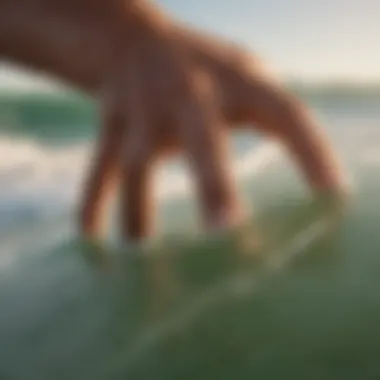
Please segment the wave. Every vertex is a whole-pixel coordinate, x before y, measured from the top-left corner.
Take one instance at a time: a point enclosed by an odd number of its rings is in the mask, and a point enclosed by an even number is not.
[[[42,142],[38,139],[31,139],[26,136],[8,136],[0,134],[0,220],[0,231],[6,225],[33,218],[37,215],[42,218],[49,217],[65,210],[70,210],[74,207],[78,199],[88,165],[91,159],[92,142],[87,139],[75,141],[69,144],[53,144]],[[365,119],[347,116],[332,119],[334,133],[332,134],[342,153],[349,154],[350,158],[360,155],[360,162],[365,165],[377,166],[379,161],[378,148],[379,134],[377,117]],[[234,158],[234,172],[238,179],[243,179],[253,175],[263,169],[267,163],[276,158],[280,151],[279,147],[270,142],[260,145],[260,141],[256,139],[248,133],[232,138]],[[192,193],[192,184],[183,161],[177,161],[164,167],[156,173],[156,195],[161,200],[170,199]]]
[[[97,113],[92,101],[79,93],[69,91],[46,93],[40,92],[20,93],[0,92],[0,134],[10,136],[25,136],[46,142],[59,144],[92,138],[95,134],[97,126]],[[365,113],[372,112],[379,112],[378,104],[380,103],[380,86],[356,87],[320,87],[295,84],[290,88],[312,107],[325,113],[338,113],[350,111],[351,114],[357,112]]]
[[[34,218],[38,214],[40,218],[45,218],[76,206],[85,176],[85,173],[91,159],[91,145],[87,143],[80,143],[68,146],[54,147],[43,145],[35,141],[10,138],[1,138],[0,143],[0,152],[4,158],[0,164],[0,228],[11,223],[24,219],[29,215]],[[180,161],[164,167],[156,173],[156,193],[159,200],[172,199],[176,197],[188,196],[192,188],[192,183],[183,163]],[[234,163],[237,176],[243,178],[258,172],[279,153],[279,148],[272,143],[266,143],[254,149],[246,149],[245,154],[239,154]]]

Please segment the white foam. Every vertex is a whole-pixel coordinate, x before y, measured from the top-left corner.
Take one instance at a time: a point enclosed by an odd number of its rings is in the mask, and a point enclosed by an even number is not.
[[[8,196],[25,196],[29,197],[33,194],[39,194],[43,196],[56,194],[61,197],[66,196],[74,196],[73,192],[76,188],[82,172],[84,164],[88,155],[88,149],[83,146],[74,146],[70,148],[53,149],[41,146],[32,142],[7,139],[0,139],[0,146],[1,157],[0,170],[0,181],[1,185],[0,194],[0,198],[3,199]]]
[[[271,142],[264,143],[258,148],[253,150],[241,157],[235,159],[234,164],[235,176],[241,179],[257,174],[276,158],[280,152],[279,146],[278,146]],[[185,172],[174,172],[174,173],[163,170],[158,172],[156,180],[158,191],[158,197],[162,199],[181,196],[188,196],[192,189],[192,181],[190,176]]]
[[[58,244],[68,235],[68,231],[72,230],[70,223],[62,224],[62,214],[67,215],[76,206],[90,157],[90,146],[83,144],[62,148],[51,148],[40,145],[34,142],[2,138],[0,143],[0,229],[3,233],[1,239],[2,264],[9,265],[7,257],[16,257],[17,253],[33,246],[33,251],[38,251],[41,244],[47,244],[35,238],[36,232],[34,226],[29,227],[21,233],[18,227],[16,232],[20,235],[17,239],[6,232],[13,223],[17,225],[25,217],[25,213],[32,214],[34,220],[36,216],[40,222],[35,226],[38,230],[37,236],[41,236],[41,225],[44,229],[49,222],[49,244]],[[169,201],[177,197],[186,197],[190,195],[192,190],[192,183],[191,178],[185,170],[172,170],[165,168],[158,171],[156,178],[157,197],[162,201]],[[234,162],[235,174],[240,179],[257,174],[279,155],[280,150],[276,145],[268,142],[251,151]]]
[[[84,144],[62,148],[51,148],[40,145],[34,142],[2,138],[0,142],[1,159],[0,164],[0,211],[8,209],[15,201],[20,202],[25,201],[48,205],[50,209],[53,203],[60,204],[65,207],[73,205],[77,200],[90,157],[90,146]],[[192,188],[191,178],[185,170],[175,171],[165,168],[157,172],[156,179],[157,196],[162,199],[188,195]],[[279,148],[271,143],[266,143],[234,162],[236,174],[240,178],[257,173],[268,163],[275,158]]]

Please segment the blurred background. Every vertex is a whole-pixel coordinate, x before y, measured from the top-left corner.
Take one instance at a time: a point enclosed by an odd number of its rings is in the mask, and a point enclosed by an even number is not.
[[[265,244],[259,251],[231,236],[207,241],[197,236],[196,210],[186,167],[179,160],[166,166],[157,174],[157,195],[159,199],[159,225],[161,234],[182,236],[164,241],[146,250],[115,248],[104,253],[89,252],[77,239],[75,207],[98,127],[96,111],[92,100],[59,82],[1,61],[0,68],[0,379],[151,379],[278,379],[376,379],[380,377],[380,369],[377,359],[380,352],[380,282],[379,190],[380,144],[380,2],[375,0],[264,0],[202,0],[184,1],[160,0],[160,4],[178,18],[202,29],[241,43],[264,59],[272,70],[313,110],[334,141],[352,178],[354,197],[347,213],[337,221],[331,206],[312,202],[289,158],[275,145],[245,132],[232,136],[237,179],[252,214],[252,224],[242,231],[245,237],[262,236]],[[111,221],[110,235],[116,230]]]

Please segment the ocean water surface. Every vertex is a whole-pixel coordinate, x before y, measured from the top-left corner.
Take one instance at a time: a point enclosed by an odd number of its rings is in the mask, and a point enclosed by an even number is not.
[[[109,251],[94,253],[77,238],[75,219],[78,198],[97,129],[95,109],[89,100],[74,94],[23,94],[1,93],[0,101],[0,379],[34,380],[85,379],[279,379],[376,379],[380,377],[378,358],[380,351],[380,206],[380,90],[373,88],[297,88],[296,92],[308,103],[328,130],[350,174],[354,196],[342,216],[331,205],[312,200],[295,167],[276,143],[245,133],[232,137],[235,173],[251,214],[252,222],[231,236],[209,239],[197,235],[197,215],[189,175],[183,162],[172,162],[157,174],[156,186],[159,203],[159,229],[162,234],[172,236],[146,249],[122,248],[113,245],[116,228],[111,220]],[[249,246],[249,238],[261,236],[263,247]]]

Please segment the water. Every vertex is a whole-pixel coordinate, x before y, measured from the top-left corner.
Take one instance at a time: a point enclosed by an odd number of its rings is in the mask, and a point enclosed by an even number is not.
[[[348,210],[340,217],[332,205],[312,200],[286,155],[276,146],[257,137],[238,135],[233,138],[236,176],[251,213],[251,222],[231,236],[209,239],[198,236],[194,199],[186,169],[180,161],[162,169],[156,177],[160,231],[165,238],[153,247],[141,249],[115,247],[106,252],[91,251],[76,238],[75,210],[83,177],[91,155],[91,146],[96,130],[96,113],[90,102],[75,95],[0,95],[0,272],[0,379],[178,379],[278,379],[379,379],[380,330],[377,326],[380,315],[380,236],[378,232],[380,191],[378,176],[380,161],[380,91],[349,89],[317,90],[297,89],[327,127],[352,177],[354,196]],[[249,244],[256,233],[262,237],[263,246],[259,249]],[[111,239],[116,228],[110,224]]]

